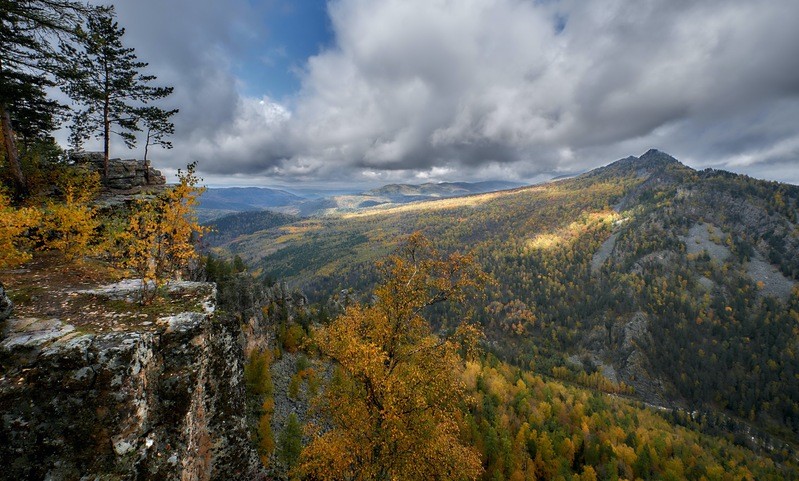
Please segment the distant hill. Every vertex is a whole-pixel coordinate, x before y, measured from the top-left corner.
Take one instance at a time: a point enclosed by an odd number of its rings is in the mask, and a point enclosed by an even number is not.
[[[461,182],[426,183],[418,185],[408,184],[391,184],[365,192],[363,195],[374,196],[385,196],[394,199],[402,200],[409,197],[415,199],[433,197],[452,197],[510,189],[523,186],[524,184],[515,182],[499,181],[486,181],[477,183]]]
[[[201,221],[206,222],[232,213],[263,210],[267,209],[287,214],[307,217],[353,211],[380,205],[399,204],[433,199],[460,196],[515,188],[525,185],[520,183],[501,181],[487,181],[475,183],[461,182],[427,183],[419,185],[405,184],[392,184],[358,194],[338,194],[324,197],[310,194],[305,198],[283,190],[255,187],[237,188],[208,188],[201,197],[198,209],[198,215]]]
[[[266,208],[286,205],[303,200],[303,198],[286,191],[259,187],[233,187],[229,188],[208,188],[201,197],[199,207],[205,209],[232,210],[245,211],[260,210]]]
[[[205,223],[206,226],[212,229],[210,233],[204,237],[204,241],[211,247],[222,245],[228,241],[268,229],[291,223],[299,220],[297,217],[285,214],[267,211],[248,211],[233,214],[229,214]]]
[[[307,200],[278,208],[279,211],[302,216],[334,215],[346,212],[352,212],[367,208],[379,206],[388,207],[392,205],[462,196],[517,188],[526,185],[521,183],[502,181],[471,182],[455,182],[427,183],[418,185],[410,184],[390,184],[358,194],[348,194]]]
[[[302,201],[304,198],[286,191],[268,188],[256,187],[231,187],[227,188],[207,188],[199,199],[198,214],[201,220],[206,221],[230,213],[261,210],[283,206]]]
[[[716,170],[695,171],[663,152],[652,150],[638,157],[628,157],[573,178],[510,190],[405,204],[387,204],[332,212],[327,218],[303,220],[230,241],[225,247],[269,275],[301,288],[313,301],[322,302],[345,287],[368,294],[377,276],[372,263],[392,250],[406,234],[420,229],[443,251],[471,251],[498,283],[487,287],[470,307],[471,318],[484,326],[489,344],[498,356],[548,375],[566,376],[575,369],[598,373],[633,387],[638,397],[653,404],[722,412],[766,427],[786,441],[799,446],[799,331],[797,327],[799,303],[799,187]],[[376,199],[452,190],[458,187],[387,186],[349,201],[369,202]],[[460,313],[440,311],[440,321]]]

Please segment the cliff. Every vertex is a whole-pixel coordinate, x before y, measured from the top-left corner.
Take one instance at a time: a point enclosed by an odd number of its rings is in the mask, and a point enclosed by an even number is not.
[[[125,281],[104,287],[37,290],[36,284],[21,293],[39,299],[34,304],[52,309],[27,310],[23,307],[0,325],[0,461],[5,479],[148,479],[169,480],[254,479],[259,463],[250,443],[246,424],[241,331],[238,324],[214,313],[216,290],[214,284],[181,282],[171,284],[168,304],[145,309],[132,302],[139,282]],[[62,305],[47,301],[60,297]]]
[[[107,186],[111,191],[126,191],[152,187],[165,186],[166,180],[160,171],[153,169],[146,161],[130,159],[125,160],[117,159],[109,159]],[[102,152],[75,152],[70,155],[70,159],[76,164],[85,166],[91,171],[99,172],[102,176],[104,169],[104,156]]]

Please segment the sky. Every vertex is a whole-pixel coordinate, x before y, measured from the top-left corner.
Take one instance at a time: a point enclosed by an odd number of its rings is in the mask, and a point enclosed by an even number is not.
[[[119,22],[126,30],[125,40],[162,84],[176,88],[162,106],[179,110],[172,150],[152,149],[153,164],[169,175],[193,160],[208,186],[251,185],[286,187],[368,188],[394,182],[505,180],[533,182],[590,169],[656,147],[694,168],[718,168],[799,185],[799,0],[261,0],[140,0],[115,3]],[[143,145],[131,152],[116,143],[112,157],[142,157]]]

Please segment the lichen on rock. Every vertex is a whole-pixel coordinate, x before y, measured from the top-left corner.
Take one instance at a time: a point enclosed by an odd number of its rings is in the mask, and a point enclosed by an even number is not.
[[[7,319],[11,314],[13,310],[14,306],[13,302],[8,296],[2,283],[0,283],[0,321]]]
[[[4,322],[0,348],[0,465],[4,466],[4,475],[17,479],[179,479],[192,480],[221,479],[249,479],[260,468],[248,436],[244,403],[243,358],[239,325],[213,316],[216,292],[212,283],[184,283],[171,286],[186,296],[193,292],[201,309],[164,315],[151,325],[128,324],[106,329],[88,319],[74,319],[69,323],[58,319],[10,318]],[[133,282],[85,290],[81,295],[106,296],[108,302],[126,302],[126,288],[137,288]],[[128,308],[133,319],[138,305],[131,303]]]

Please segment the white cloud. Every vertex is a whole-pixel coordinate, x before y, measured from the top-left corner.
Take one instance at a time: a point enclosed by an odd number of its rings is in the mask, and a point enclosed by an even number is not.
[[[172,65],[162,58],[158,65],[160,76],[175,85],[181,113],[176,148],[163,156],[173,168],[195,158],[209,177],[237,174],[279,182],[327,180],[340,183],[385,181],[495,178],[538,179],[543,175],[588,168],[655,147],[691,161],[693,166],[754,166],[777,162],[768,174],[788,180],[786,172],[798,165],[794,126],[799,124],[799,58],[796,54],[799,32],[792,23],[799,17],[799,2],[788,0],[754,2],[743,0],[562,1],[494,0],[335,0],[328,4],[335,45],[308,60],[301,74],[301,90],[283,106],[265,98],[245,98],[238,95],[227,56],[236,51],[235,31],[249,32],[255,27],[239,17],[249,11],[244,1],[222,11],[205,2],[191,18],[200,25],[180,28],[167,49],[186,60]],[[277,46],[265,46],[263,59],[273,55]],[[175,47],[198,40],[199,47]],[[230,22],[237,28],[219,26],[219,21]],[[202,30],[204,24],[216,26],[209,33]]]

